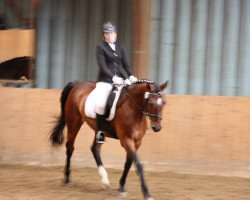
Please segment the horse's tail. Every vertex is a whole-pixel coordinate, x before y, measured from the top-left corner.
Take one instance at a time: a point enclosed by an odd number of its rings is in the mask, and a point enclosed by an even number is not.
[[[52,144],[53,145],[62,144],[64,140],[63,131],[66,124],[65,119],[65,106],[67,98],[69,94],[72,89],[78,82],[69,82],[65,87],[62,92],[61,95],[60,99],[61,105],[61,114],[58,118],[54,127],[51,131],[50,133],[50,137],[49,138]]]

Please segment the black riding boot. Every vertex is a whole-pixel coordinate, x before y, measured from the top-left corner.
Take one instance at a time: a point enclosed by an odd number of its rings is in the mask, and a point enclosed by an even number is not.
[[[106,116],[97,114],[96,117],[97,129],[96,138],[96,142],[99,143],[105,143],[105,134],[103,130],[104,128],[105,121],[105,117]]]

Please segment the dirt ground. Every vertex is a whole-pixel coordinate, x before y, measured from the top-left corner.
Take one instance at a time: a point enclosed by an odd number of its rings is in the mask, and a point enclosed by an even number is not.
[[[119,199],[117,191],[119,179],[122,171],[114,169],[107,169],[111,184],[110,189],[106,191],[100,187],[99,176],[96,168],[73,168],[72,171],[71,181],[67,186],[62,183],[63,174],[62,176],[63,167],[47,167],[16,165],[0,165],[0,199],[3,200],[50,200],[54,199],[59,200],[79,200],[77,199],[110,200]],[[226,177],[214,176],[186,175],[169,172],[152,172],[146,171],[145,175],[152,195],[155,200],[245,200],[250,199],[250,179]],[[128,177],[127,184],[128,196],[124,198],[127,200],[134,200],[143,199],[140,189],[140,185],[138,177],[135,171],[131,171]]]

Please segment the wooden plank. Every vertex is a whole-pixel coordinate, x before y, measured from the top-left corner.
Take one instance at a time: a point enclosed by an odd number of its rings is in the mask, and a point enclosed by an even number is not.
[[[9,60],[16,57],[28,56],[32,56],[34,57],[35,52],[34,48],[35,48],[34,42],[35,44],[35,32],[34,28],[29,30],[1,30],[0,33],[0,62],[5,62],[3,61]]]

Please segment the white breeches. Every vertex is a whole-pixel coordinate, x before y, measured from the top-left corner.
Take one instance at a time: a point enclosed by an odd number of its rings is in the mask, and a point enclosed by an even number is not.
[[[95,88],[97,96],[96,102],[95,111],[97,114],[101,115],[105,114],[105,109],[107,102],[108,97],[113,87],[111,83],[101,82],[97,82],[96,84],[96,88]]]

